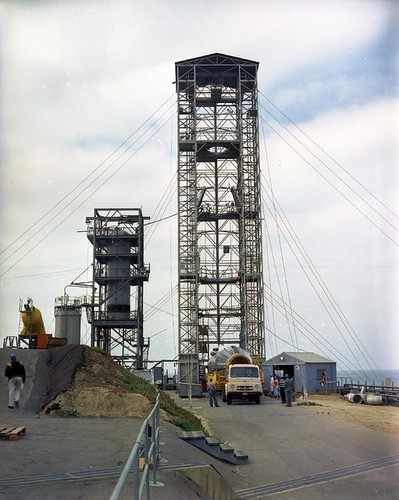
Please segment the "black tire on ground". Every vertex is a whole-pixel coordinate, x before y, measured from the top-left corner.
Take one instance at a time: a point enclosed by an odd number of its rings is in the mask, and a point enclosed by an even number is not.
[[[256,396],[255,397],[255,402],[256,404],[260,404],[260,396],[258,395]]]
[[[232,401],[232,399],[231,395],[227,395],[226,397],[227,405],[231,405]]]

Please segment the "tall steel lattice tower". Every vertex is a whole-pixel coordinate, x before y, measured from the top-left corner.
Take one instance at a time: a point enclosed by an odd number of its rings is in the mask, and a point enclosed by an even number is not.
[[[87,236],[93,247],[93,264],[92,303],[88,313],[91,326],[91,345],[100,347],[122,365],[129,369],[145,369],[148,358],[149,342],[144,339],[143,330],[143,285],[149,278],[149,266],[144,265],[144,221],[149,218],[142,215],[141,209],[112,209],[94,209],[94,216],[86,218]]]
[[[244,349],[254,356],[264,359],[264,322],[261,211],[258,121],[257,78],[258,62],[216,53],[176,63],[176,83],[178,98],[178,219],[179,231],[178,254],[179,284],[179,381],[198,383],[203,376],[201,368],[207,361],[212,349],[235,345]]]

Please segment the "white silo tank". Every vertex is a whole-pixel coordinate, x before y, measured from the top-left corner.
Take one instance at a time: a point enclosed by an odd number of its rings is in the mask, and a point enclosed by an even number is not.
[[[80,300],[61,297],[55,300],[54,317],[55,315],[55,338],[67,338],[67,344],[81,344],[81,307]]]

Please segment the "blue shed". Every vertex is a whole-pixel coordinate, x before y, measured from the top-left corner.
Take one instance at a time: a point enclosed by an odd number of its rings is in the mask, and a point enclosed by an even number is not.
[[[295,392],[303,392],[306,387],[307,394],[322,392],[336,392],[337,388],[336,362],[312,352],[283,352],[267,360],[263,363],[263,367],[265,376],[265,388],[268,389],[270,377],[275,374],[283,378],[287,374],[294,379]]]

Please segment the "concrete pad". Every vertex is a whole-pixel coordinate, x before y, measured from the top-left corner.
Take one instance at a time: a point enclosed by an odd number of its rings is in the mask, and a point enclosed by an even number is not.
[[[316,482],[304,488],[292,488],[287,484],[287,492],[280,492],[278,498],[375,498],[380,495],[389,498],[397,498],[391,494],[395,489],[399,492],[399,476],[394,474],[399,466],[394,464],[379,468],[378,461],[388,457],[396,457],[393,461],[399,463],[399,436],[385,432],[375,431],[350,423],[338,420],[327,414],[314,413],[305,407],[293,405],[290,409],[273,398],[262,397],[260,406],[242,402],[231,405],[222,404],[220,408],[211,408],[204,398],[191,403],[193,413],[207,422],[208,427],[214,437],[248,453],[249,457],[248,464],[236,466],[231,485],[236,492],[245,498],[262,498],[262,494],[257,497],[256,488],[325,473],[327,477],[323,482]],[[349,469],[348,475],[332,480],[327,479],[330,473],[345,468]],[[359,474],[358,465],[369,462],[378,464],[365,472]],[[187,398],[175,401],[185,409],[190,409],[190,402]],[[334,497],[333,491],[341,493]]]
[[[399,436],[365,428],[338,420],[327,414],[319,414],[294,404],[292,408],[287,408],[276,400],[264,397],[259,405],[240,403],[211,408],[205,397],[191,401],[177,397],[175,393],[169,393],[177,403],[203,419],[213,436],[248,454],[248,464],[236,465],[221,462],[177,437],[177,428],[164,421],[161,426],[161,462],[158,471],[158,484],[151,487],[151,498],[160,499],[220,498],[223,487],[206,492],[203,488],[216,488],[216,478],[223,478],[239,498],[266,498],[266,491],[274,488],[280,499],[311,499],[396,498],[399,490]],[[0,423],[26,426],[26,434],[17,441],[2,441],[2,471],[0,482],[0,497],[5,500],[13,499],[16,495],[31,499],[98,499],[109,498],[142,424],[142,418],[53,418],[37,419],[34,413],[23,408],[7,410],[7,382],[5,377],[0,387]],[[31,395],[39,351],[23,350],[17,353],[26,366],[28,374],[23,401]],[[10,350],[0,350],[0,362],[4,367],[9,358]],[[132,498],[132,477],[122,498]],[[216,472],[212,484],[207,486],[209,466]],[[371,464],[364,472],[358,467],[362,464]],[[299,485],[307,478],[311,478],[306,485]],[[384,458],[394,458],[384,465]]]

